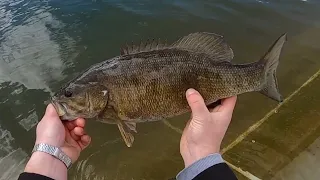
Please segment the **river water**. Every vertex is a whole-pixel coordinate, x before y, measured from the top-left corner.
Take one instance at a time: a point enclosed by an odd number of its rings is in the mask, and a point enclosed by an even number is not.
[[[44,101],[63,84],[91,65],[119,54],[121,46],[128,42],[151,38],[166,39],[171,42],[191,32],[204,31],[222,34],[235,52],[234,63],[245,63],[258,60],[267,50],[274,40],[284,32],[288,32],[288,41],[285,46],[277,73],[281,93],[286,98],[290,97],[284,106],[277,109],[279,116],[276,124],[269,123],[269,127],[262,126],[249,135],[255,134],[255,140],[244,138],[224,153],[225,158],[234,165],[249,173],[249,175],[233,168],[240,179],[247,179],[251,175],[264,179],[280,177],[279,173],[316,140],[319,133],[316,119],[320,119],[319,95],[315,95],[320,86],[318,80],[305,86],[310,89],[303,89],[292,98],[289,96],[296,91],[313,75],[320,69],[320,10],[320,2],[316,0],[269,1],[265,0],[197,1],[123,1],[119,0],[109,1],[91,0],[93,1],[75,0],[64,1],[58,0],[1,0],[0,6],[0,173],[3,179],[14,179],[22,170],[33,146],[36,125],[43,115],[45,108]],[[74,164],[69,174],[70,179],[166,179],[174,177],[183,167],[183,162],[179,153],[180,132],[183,128],[189,116],[185,115],[167,121],[138,124],[136,138],[133,148],[126,148],[116,126],[87,121],[87,131],[92,137],[92,145],[82,153],[78,162]],[[227,147],[274,108],[279,104],[257,93],[239,95],[234,117],[222,146]],[[268,162],[277,158],[271,153],[266,153],[268,149],[277,152],[277,156],[284,156],[283,160]],[[246,142],[257,142],[258,146],[245,146]],[[302,117],[312,116],[315,121],[308,121]],[[295,171],[297,175],[291,172],[292,177],[303,177]],[[289,147],[287,143],[299,145]],[[286,119],[294,119],[289,124]],[[298,132],[299,136],[291,135]]]

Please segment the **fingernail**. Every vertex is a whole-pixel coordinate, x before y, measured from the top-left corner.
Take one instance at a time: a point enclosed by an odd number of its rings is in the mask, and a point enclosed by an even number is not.
[[[191,88],[187,90],[186,95],[188,96],[192,94],[196,93],[198,92],[194,89]]]

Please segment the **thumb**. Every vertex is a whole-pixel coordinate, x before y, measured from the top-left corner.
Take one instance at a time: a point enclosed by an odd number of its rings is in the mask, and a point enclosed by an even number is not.
[[[194,89],[188,89],[186,92],[186,96],[187,100],[192,112],[192,116],[195,117],[203,116],[204,114],[209,112],[206,106],[202,96],[201,96],[199,92]]]
[[[52,104],[49,104],[46,109],[44,116],[44,117],[57,118],[59,118],[59,116],[56,110]],[[47,118],[43,118],[45,119]]]

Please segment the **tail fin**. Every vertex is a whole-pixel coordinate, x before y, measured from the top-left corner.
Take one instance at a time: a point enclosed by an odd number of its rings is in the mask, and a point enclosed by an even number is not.
[[[264,75],[266,76],[264,85],[260,91],[260,93],[261,93],[270,98],[279,102],[281,102],[284,100],[279,92],[276,74],[276,70],[278,66],[279,62],[279,58],[282,50],[282,48],[287,39],[286,34],[284,34],[279,37],[269,49],[268,51],[260,61],[260,63],[261,63],[265,64]]]

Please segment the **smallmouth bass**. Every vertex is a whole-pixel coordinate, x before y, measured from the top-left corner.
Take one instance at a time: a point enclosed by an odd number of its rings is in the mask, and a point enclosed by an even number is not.
[[[234,64],[230,61],[234,58],[233,52],[222,36],[213,33],[203,32],[196,32],[183,37],[169,45],[156,41],[127,46],[121,49],[120,55],[96,64],[92,66],[62,87],[55,95],[50,98],[62,120],[72,120],[78,117],[87,118],[92,118],[105,123],[116,124],[126,145],[130,148],[134,141],[133,132],[137,133],[136,123],[161,120],[186,113],[190,111],[185,95],[186,89],[195,88],[203,97],[208,106],[220,99],[249,92],[258,92],[278,102],[282,102],[282,97],[279,92],[276,74],[280,55],[284,44],[287,39],[285,33],[279,37],[260,60],[245,64]]]

